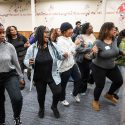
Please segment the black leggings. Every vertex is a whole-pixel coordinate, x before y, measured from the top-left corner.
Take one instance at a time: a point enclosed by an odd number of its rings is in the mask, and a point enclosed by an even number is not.
[[[97,102],[99,99],[105,84],[105,80],[107,76],[112,82],[112,83],[109,89],[108,94],[111,94],[112,95],[115,91],[121,87],[123,83],[123,79],[120,71],[116,65],[114,68],[110,69],[104,69],[99,67],[92,63],[91,66],[92,72],[96,86],[94,90],[94,98]]]

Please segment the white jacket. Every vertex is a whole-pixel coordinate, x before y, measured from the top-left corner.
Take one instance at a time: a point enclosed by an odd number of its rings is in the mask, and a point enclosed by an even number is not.
[[[76,50],[76,45],[73,43],[71,38],[69,36],[68,38],[63,36],[60,36],[57,41],[57,46],[60,48],[63,53],[67,52],[68,54],[68,58],[63,59],[65,60],[60,60],[57,62],[58,66],[59,73],[60,72],[64,72],[68,70],[73,67],[74,63],[75,65],[74,54],[76,53],[75,48]]]

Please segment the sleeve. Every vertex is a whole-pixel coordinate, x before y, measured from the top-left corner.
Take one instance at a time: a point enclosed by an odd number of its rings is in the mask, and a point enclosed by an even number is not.
[[[21,35],[21,39],[22,39],[25,44],[28,40],[25,36]]]
[[[35,46],[31,45],[27,50],[24,60],[24,63],[26,67],[30,68],[29,62],[29,58],[30,60],[33,56],[33,47]]]
[[[15,46],[11,46],[11,50],[12,56],[11,54],[12,58],[12,64],[14,65],[17,72],[19,76],[19,79],[22,80],[23,80],[24,77],[22,72],[20,66],[17,55],[16,51],[14,47]]]
[[[65,53],[62,51],[61,50],[59,47],[60,46],[57,46],[54,42],[53,44],[56,49],[57,53],[57,58],[58,60],[62,60],[65,59],[63,55]]]

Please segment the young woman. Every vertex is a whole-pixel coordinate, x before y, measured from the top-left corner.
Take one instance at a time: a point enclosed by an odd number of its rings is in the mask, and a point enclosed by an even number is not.
[[[23,63],[24,57],[26,53],[27,48],[31,45],[30,44],[27,39],[27,38],[22,35],[18,33],[17,28],[14,26],[9,26],[6,30],[6,37],[8,41],[9,42],[14,45],[15,48],[17,53],[18,58],[22,71],[23,72],[25,68],[24,64]]]
[[[109,90],[105,95],[104,97],[110,101],[114,104],[116,104],[118,100],[116,98],[115,99],[113,95],[116,90],[120,88],[123,83],[123,79],[121,73],[119,69],[115,63],[115,59],[119,54],[123,54],[119,49],[117,46],[117,40],[115,39],[114,38],[115,27],[113,23],[111,22],[107,22],[102,25],[102,26],[99,33],[99,37],[97,41],[96,40],[96,44],[93,48],[93,52],[96,54],[94,59],[92,61],[91,70],[92,68],[92,73],[94,78],[95,84],[96,85],[94,91],[94,99],[92,103],[92,107],[95,111],[99,111],[100,109],[99,99],[105,84],[105,80],[107,76],[112,82],[111,86]]]
[[[125,76],[124,78],[125,74],[125,56],[119,55],[116,60],[116,63],[119,67],[123,77],[123,83],[124,81],[122,96],[122,107],[121,114],[122,112],[121,121],[122,123],[120,124],[124,124],[125,118],[125,111],[124,107],[125,97]],[[121,30],[123,31],[119,31],[121,32],[119,33],[117,41],[118,41],[118,45],[119,49],[123,51],[124,53],[125,51],[125,29]]]
[[[56,44],[49,41],[49,32],[47,27],[43,26],[39,26],[36,31],[35,40],[36,38],[37,42],[31,45],[28,49],[25,57],[24,64],[28,67],[33,66],[34,68],[34,76],[33,80],[34,80],[37,92],[38,98],[39,108],[40,106],[39,112],[38,114],[40,118],[42,118],[44,117],[44,113],[45,107],[44,107],[46,91],[47,84],[48,84],[53,94],[53,100],[51,108],[56,118],[59,118],[60,116],[59,112],[57,108],[57,105],[60,98],[61,88],[60,82],[61,82],[59,74],[57,70],[57,60],[60,59],[64,59],[65,53],[63,57],[56,45]]]
[[[76,57],[76,61],[79,67],[81,74],[81,83],[82,83],[80,88],[82,89],[80,91],[81,95],[85,95],[87,90],[88,83],[92,84],[94,83],[92,75],[90,74],[90,70],[91,58],[89,56],[92,50],[93,45],[96,39],[94,35],[93,34],[93,28],[91,24],[90,23],[86,23],[82,25],[81,29],[81,33],[78,37],[77,35],[76,41],[78,38],[81,42],[81,44],[79,46],[78,48],[77,46],[76,53],[77,51],[76,55],[77,59]]]
[[[74,85],[73,96],[75,98],[76,102],[80,102],[80,99],[78,95],[79,91],[80,83],[80,73],[78,68],[75,62],[74,58],[76,46],[79,42],[75,44],[71,39],[72,34],[73,32],[73,28],[71,24],[67,22],[63,22],[65,23],[62,23],[60,28],[62,35],[63,36],[58,37],[57,44],[61,49],[63,52],[67,52],[68,53],[68,57],[64,60],[62,61],[58,61],[58,66],[61,78],[61,83],[62,89],[61,96],[60,100],[61,102],[64,106],[68,106],[69,104],[69,102],[65,99],[66,93],[66,86],[71,75],[71,77],[72,77],[74,81]]]
[[[23,75],[21,71],[21,69],[18,60],[15,48],[14,47],[14,46],[6,41],[5,40],[5,33],[4,28],[2,24],[0,24],[0,125],[5,125],[5,94],[4,96],[5,89],[6,89],[10,97],[14,114],[14,124],[17,125],[22,125],[21,120],[20,122],[20,117],[22,106],[22,97],[19,86],[19,82],[20,84],[24,84]]]

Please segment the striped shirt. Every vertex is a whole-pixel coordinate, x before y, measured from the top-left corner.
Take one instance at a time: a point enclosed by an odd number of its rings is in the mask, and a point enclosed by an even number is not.
[[[23,75],[19,64],[17,56],[16,51],[13,45],[7,42],[3,42],[1,43],[0,44],[0,73],[6,73],[11,71],[12,70],[16,69],[17,72],[21,80],[22,78],[23,80]]]

